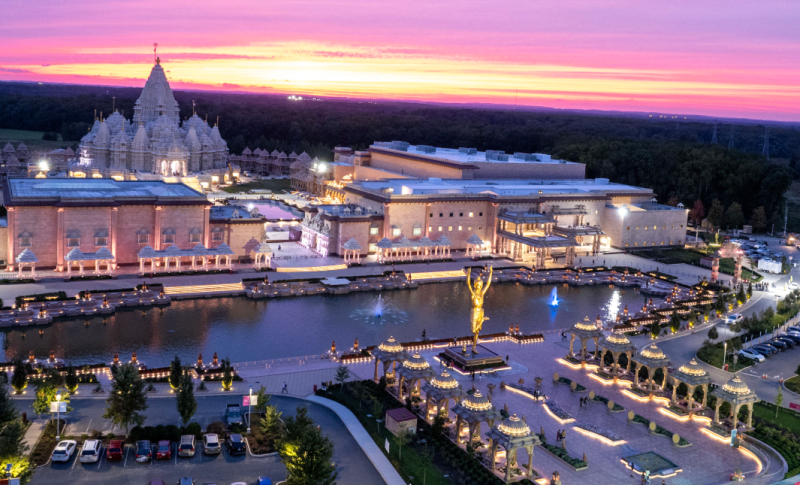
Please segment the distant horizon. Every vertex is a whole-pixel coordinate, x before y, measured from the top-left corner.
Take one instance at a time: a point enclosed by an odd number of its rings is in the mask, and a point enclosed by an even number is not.
[[[659,4],[620,0],[543,0],[539,2],[512,0],[499,6],[482,0],[465,0],[456,5],[442,0],[412,0],[390,6],[363,0],[344,0],[334,3],[317,0],[258,2],[250,0],[229,0],[223,3],[139,1],[135,7],[97,0],[75,3],[58,0],[23,1],[8,0],[0,32],[0,80],[141,87],[154,61],[153,41],[175,89],[252,92],[416,102],[533,106],[556,109],[670,113],[685,115],[791,122],[800,121],[800,32],[794,22],[800,9],[794,0],[773,0],[768,8],[745,0],[677,1]],[[124,24],[109,21],[124,16]]]

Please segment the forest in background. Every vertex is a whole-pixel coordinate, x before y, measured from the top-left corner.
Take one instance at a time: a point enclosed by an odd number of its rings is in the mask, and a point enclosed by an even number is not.
[[[374,141],[400,140],[426,145],[543,153],[587,164],[587,177],[605,177],[617,182],[653,188],[662,203],[681,201],[690,209],[698,199],[709,209],[716,199],[727,213],[741,211],[743,217],[722,218],[721,227],[749,222],[754,212],[763,206],[767,225],[783,228],[784,196],[795,179],[800,179],[800,131],[784,125],[769,126],[770,161],[762,154],[765,126],[758,124],[718,124],[716,145],[711,143],[715,125],[710,123],[640,116],[598,116],[569,112],[562,113],[431,105],[412,103],[334,99],[291,101],[284,96],[238,93],[174,91],[183,117],[191,116],[193,99],[198,115],[214,123],[219,116],[221,134],[227,141],[231,154],[239,154],[245,147],[302,152],[330,161],[335,145],[363,149]],[[70,146],[90,129],[95,110],[107,117],[113,105],[130,117],[141,89],[29,83],[0,83],[0,128],[46,131],[49,137],[60,135]],[[800,219],[790,204],[790,229],[800,229]],[[732,133],[733,149],[727,148]]]

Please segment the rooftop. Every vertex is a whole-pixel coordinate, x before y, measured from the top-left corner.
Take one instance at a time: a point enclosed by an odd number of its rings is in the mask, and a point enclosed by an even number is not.
[[[6,185],[8,191],[9,199],[12,203],[21,199],[31,199],[35,200],[48,199],[118,199],[123,198],[138,199],[196,199],[203,202],[207,200],[204,195],[181,183],[170,184],[160,181],[117,181],[113,179],[66,179],[9,179]]]
[[[538,153],[524,153],[518,152],[512,153],[496,150],[479,151],[474,148],[447,148],[422,145],[412,145],[401,142],[380,142],[376,141],[369,149],[390,150],[433,159],[437,159],[453,163],[473,164],[478,163],[523,163],[576,164],[563,160],[553,159],[551,155]]]
[[[520,196],[549,194],[553,195],[574,193],[584,195],[629,192],[633,195],[649,195],[653,192],[649,189],[622,184],[612,183],[607,179],[534,180],[528,179],[517,179],[475,180],[430,178],[428,179],[386,179],[378,181],[360,181],[353,184],[368,190],[394,195],[464,194],[494,194],[500,196]]]

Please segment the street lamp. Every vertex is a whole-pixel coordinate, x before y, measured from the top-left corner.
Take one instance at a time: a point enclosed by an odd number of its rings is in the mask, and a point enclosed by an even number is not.
[[[727,341],[724,341],[723,344],[724,344],[723,363],[723,370],[725,366],[726,357],[727,353]]]
[[[252,391],[253,389],[252,384],[249,387],[248,411],[248,422],[247,433],[249,434],[251,431],[251,424],[252,416],[251,412],[252,402]]]
[[[57,434],[56,439],[57,442],[60,441],[60,408],[61,394],[60,390],[57,390],[56,394],[57,408],[57,417],[56,430]]]

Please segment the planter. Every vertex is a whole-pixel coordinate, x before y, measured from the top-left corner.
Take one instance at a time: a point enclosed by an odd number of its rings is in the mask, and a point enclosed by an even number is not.
[[[567,466],[575,471],[580,471],[588,469],[588,464],[578,467],[577,468],[566,461],[564,459],[547,448],[554,445],[542,445],[540,448],[552,456],[559,460]]]

